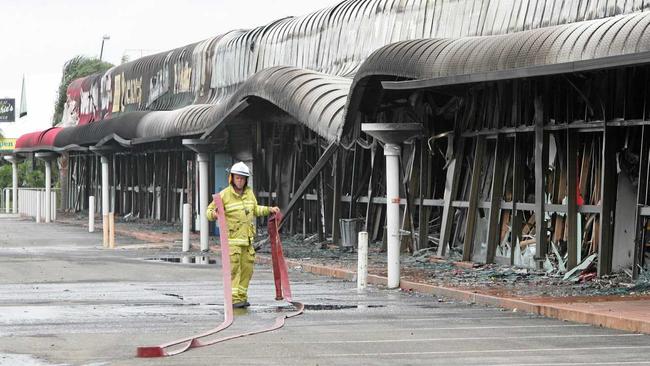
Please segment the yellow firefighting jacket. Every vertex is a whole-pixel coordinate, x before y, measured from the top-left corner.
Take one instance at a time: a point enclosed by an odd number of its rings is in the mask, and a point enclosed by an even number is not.
[[[228,229],[229,246],[247,246],[252,243],[256,234],[255,221],[255,217],[262,216],[268,216],[270,212],[269,207],[258,205],[254,194],[252,188],[246,187],[240,196],[231,185],[219,192],[223,202]],[[206,215],[209,221],[214,221],[217,217],[215,211],[215,203],[211,202],[207,209]]]

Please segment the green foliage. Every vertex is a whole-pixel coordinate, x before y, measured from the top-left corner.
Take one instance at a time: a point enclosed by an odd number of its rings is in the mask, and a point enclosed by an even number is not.
[[[33,168],[31,160],[26,160],[18,164],[18,183],[19,187],[44,187],[44,162],[37,159]],[[12,183],[12,168],[11,164],[7,164],[0,166],[0,190],[6,187],[11,187]],[[52,162],[52,173],[53,187],[58,186],[58,168],[56,162]]]
[[[95,58],[90,58],[83,56],[77,56],[67,61],[64,65],[62,78],[58,90],[53,119],[53,123],[55,124],[61,121],[63,111],[67,96],[66,94],[68,86],[73,80],[83,77],[98,73],[103,73],[113,66],[111,63],[105,62]]]
[[[9,163],[4,165],[0,166],[0,190],[6,187],[10,187],[12,183],[12,167]]]

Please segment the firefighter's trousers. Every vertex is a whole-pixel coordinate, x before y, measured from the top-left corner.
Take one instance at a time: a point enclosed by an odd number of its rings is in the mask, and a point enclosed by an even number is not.
[[[233,303],[243,302],[247,301],[247,293],[249,284],[253,273],[255,256],[255,248],[251,245],[246,246],[230,246],[229,250],[230,254],[231,274],[232,291]]]

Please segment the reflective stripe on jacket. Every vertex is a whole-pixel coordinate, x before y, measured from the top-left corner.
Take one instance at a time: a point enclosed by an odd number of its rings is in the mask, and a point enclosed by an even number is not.
[[[236,193],[232,185],[230,185],[219,193],[223,201],[228,230],[229,245],[234,246],[246,246],[253,242],[256,234],[255,223],[255,217],[262,216],[268,216],[270,212],[269,207],[258,205],[254,194],[252,188],[246,187],[241,195]],[[215,207],[215,203],[211,202],[207,209],[206,215],[209,221],[214,221],[217,217],[213,213]]]

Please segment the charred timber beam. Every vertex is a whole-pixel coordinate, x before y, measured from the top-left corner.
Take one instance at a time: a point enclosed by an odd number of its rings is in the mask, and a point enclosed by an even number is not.
[[[498,135],[504,134],[508,137],[512,137],[519,133],[535,133],[536,126],[526,126],[523,121],[519,127],[510,127],[483,129],[476,131],[466,131],[461,134],[462,137],[471,138],[478,136],[484,136],[489,139],[496,139]],[[570,130],[582,133],[602,132],[604,128],[604,122],[601,120],[587,122],[583,121],[579,121],[563,124],[547,125],[543,127],[543,131],[557,131]],[[625,120],[607,121],[607,127],[623,127],[650,126],[650,121],[646,120],[632,119]]]
[[[500,203],[503,197],[503,192],[504,170],[505,166],[504,162],[507,142],[501,134],[496,142],[491,194],[487,239],[487,244],[486,263],[493,263],[494,261],[496,250],[500,237],[500,230],[499,225],[501,214]]]
[[[639,158],[639,176],[637,196],[636,218],[636,227],[635,248],[633,262],[633,279],[637,279],[639,274],[639,270],[644,263],[644,243],[646,242],[645,225],[647,218],[642,215],[642,209],[647,203],[647,197],[649,177],[648,178],[650,158],[649,160],[650,146],[650,127],[644,126],[642,130],[640,151]]]
[[[419,177],[419,202],[423,202],[425,198],[430,196],[429,190],[431,186],[430,161],[430,156],[427,152],[426,140],[422,138],[420,145],[419,168],[420,172]],[[426,248],[428,244],[428,232],[429,210],[425,206],[420,204],[419,206],[418,225],[418,249]]]
[[[548,166],[548,134],[543,130],[544,116],[543,106],[541,96],[537,96],[534,103],[535,107],[535,206],[535,224],[537,251],[534,257],[539,261],[543,261],[548,251],[547,232],[545,214],[545,173]]]
[[[368,202],[374,202],[373,199],[376,194],[376,190],[374,189],[376,176],[375,167],[375,160],[376,156],[377,144],[372,144],[370,151],[370,175],[368,183],[368,190],[367,194]],[[369,223],[371,219],[371,211],[372,205],[369,203],[366,207],[366,213],[364,223],[364,231],[368,231],[370,227]],[[357,202],[362,202],[361,197]]]
[[[326,165],[326,164],[335,152],[339,149],[340,145],[336,142],[332,142],[326,149],[321,156],[313,168],[307,175],[298,188],[292,198],[287,207],[283,209],[283,214],[285,218],[288,217],[296,203],[300,200],[310,185],[313,181],[319,174]],[[281,227],[284,222],[284,218],[280,226]]]
[[[459,185],[459,178],[463,160],[465,138],[461,137],[458,140],[458,144],[453,158],[447,168],[447,173],[445,185],[443,213],[442,215],[440,237],[437,255],[440,256],[445,256],[447,248],[450,246],[450,241],[452,230],[453,219],[455,208],[452,204],[457,196]],[[449,143],[453,142],[450,138],[448,142]]]
[[[577,217],[577,187],[578,183],[577,178],[578,140],[578,136],[575,131],[568,130],[566,135],[567,137],[567,222],[567,245],[568,255],[567,270],[574,268],[578,263],[578,251],[582,250],[578,246]]]
[[[466,227],[463,248],[463,261],[471,261],[472,256],[475,228],[476,216],[478,204],[478,198],[481,174],[481,170],[485,153],[485,138],[482,136],[476,136],[476,147],[475,147],[470,189],[469,204],[467,215]]]
[[[524,153],[524,136],[521,134],[516,134],[514,140],[512,188],[512,213],[511,236],[511,251],[510,255],[511,259],[510,264],[514,265],[515,250],[521,240],[523,219],[522,213],[518,210],[519,206],[519,202],[523,202],[524,198],[524,168],[522,156]]]
[[[615,204],[617,192],[617,173],[616,175],[617,166],[615,148],[615,137],[611,127],[606,125],[603,135],[602,162],[601,181],[601,214],[600,239],[598,249],[598,276],[605,275],[611,273],[612,267],[613,245],[614,218]]]
[[[331,223],[332,225],[331,230],[333,243],[338,243],[341,235],[339,223],[339,219],[341,218],[341,185],[340,166],[341,158],[340,160],[338,151],[334,156],[332,160],[333,164],[332,171],[333,169],[332,180],[333,193],[332,196],[332,219]]]

